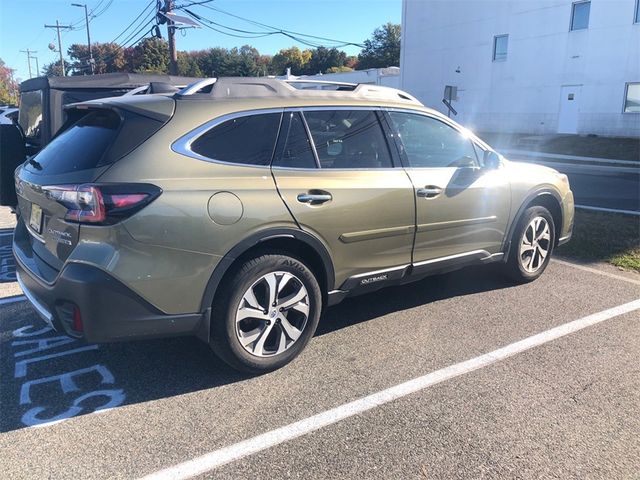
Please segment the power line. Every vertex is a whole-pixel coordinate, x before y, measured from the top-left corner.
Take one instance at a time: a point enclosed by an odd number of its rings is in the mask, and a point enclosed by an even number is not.
[[[144,25],[137,31],[135,32],[119,45],[120,44],[115,44],[115,52],[111,54],[101,58],[97,57],[95,62],[101,61],[105,63],[109,62],[117,57],[119,53],[125,49],[137,44],[143,39],[150,33],[151,33],[152,29],[146,30],[145,29],[154,19],[152,18]],[[74,69],[81,71],[88,68],[85,64]],[[135,36],[140,34],[144,29],[144,34],[143,32],[139,37],[135,38]]]
[[[60,64],[62,76],[66,75],[64,62],[62,48],[60,32],[61,29],[71,29],[71,26],[60,25],[58,20],[56,20],[56,25],[44,25],[45,28],[49,28],[56,29],[57,33],[58,41],[58,47],[60,58]]]
[[[298,37],[303,37],[326,41],[339,44],[342,46],[354,46],[362,48],[365,46],[354,42],[339,40],[302,33],[284,29],[252,20],[212,6],[203,3],[197,5],[246,22],[254,25],[273,30],[291,38]]]
[[[322,43],[314,42],[293,34],[288,31],[279,30],[268,32],[261,31],[261,32],[245,30],[227,26],[209,19],[186,8],[182,9],[193,18],[200,21],[205,27],[225,35],[237,38],[260,38],[272,35],[283,35],[297,42],[313,48],[318,48],[324,46]],[[340,44],[329,45],[328,47],[337,48],[355,44],[348,42],[344,42]],[[232,33],[212,27],[212,25],[234,32],[239,32],[237,33]],[[339,40],[334,41],[339,42]]]
[[[133,21],[117,36],[109,43],[114,43],[121,37],[136,23],[141,16],[145,14],[150,7],[155,3],[155,0],[151,0],[143,9]]]

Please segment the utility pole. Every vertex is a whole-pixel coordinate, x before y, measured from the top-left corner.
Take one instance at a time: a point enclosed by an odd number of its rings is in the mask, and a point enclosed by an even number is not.
[[[169,71],[171,75],[177,75],[177,55],[175,35],[175,29],[174,22],[167,16],[167,25],[168,41],[170,61],[169,64]],[[165,0],[165,8],[164,6],[165,13],[171,13],[173,9],[174,5],[174,0]]]
[[[58,20],[56,20],[56,25],[44,25],[45,28],[52,28],[56,29],[57,33],[58,43],[58,49],[60,57],[60,64],[61,68],[62,76],[66,76],[62,48],[61,40],[60,29],[73,29],[69,26],[60,25]]]
[[[31,63],[31,53],[38,53],[35,51],[33,51],[27,48],[26,50],[20,50],[21,53],[25,53],[27,54],[28,64],[29,77],[30,79],[32,78]]]
[[[86,4],[71,3],[72,6],[80,7],[84,7],[86,24],[87,36],[87,40],[89,56],[89,65],[90,63],[91,74],[94,74],[95,64],[92,53],[92,50],[90,38],[89,22],[87,6]]]
[[[38,57],[36,56],[32,56],[34,57],[29,57],[35,59],[36,65],[36,76],[40,76],[39,66]],[[35,52],[31,52],[33,53],[37,53],[37,51]]]

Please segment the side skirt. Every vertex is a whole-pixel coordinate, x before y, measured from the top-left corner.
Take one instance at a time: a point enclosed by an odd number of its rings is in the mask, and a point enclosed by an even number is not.
[[[413,282],[432,275],[441,274],[460,269],[469,266],[486,264],[503,261],[504,253],[491,254],[483,249],[464,253],[401,266],[356,275],[348,278],[339,289],[328,292],[327,299],[327,306],[336,305],[346,298],[372,292],[385,287]]]

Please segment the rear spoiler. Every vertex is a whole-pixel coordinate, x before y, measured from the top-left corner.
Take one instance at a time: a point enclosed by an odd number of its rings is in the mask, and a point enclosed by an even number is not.
[[[104,109],[109,109],[124,110],[158,121],[165,123],[172,117],[175,110],[175,100],[166,94],[158,94],[156,95],[138,95],[132,96],[112,97],[69,104],[64,106],[65,111],[75,110]]]

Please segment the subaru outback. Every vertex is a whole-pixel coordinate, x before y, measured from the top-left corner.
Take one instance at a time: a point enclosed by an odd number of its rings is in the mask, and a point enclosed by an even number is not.
[[[573,225],[573,196],[566,176],[546,167],[507,161],[469,131],[402,91],[371,85],[313,83],[260,78],[223,78],[198,81],[177,93],[109,98],[74,104],[68,110],[66,124],[48,146],[17,169],[18,219],[13,245],[20,285],[39,315],[54,329],[91,342],[192,334],[209,343],[216,354],[233,367],[256,373],[280,368],[298,355],[315,333],[323,308],[355,295],[476,264],[496,263],[517,282],[535,281],[547,267],[554,248],[570,239]]]

